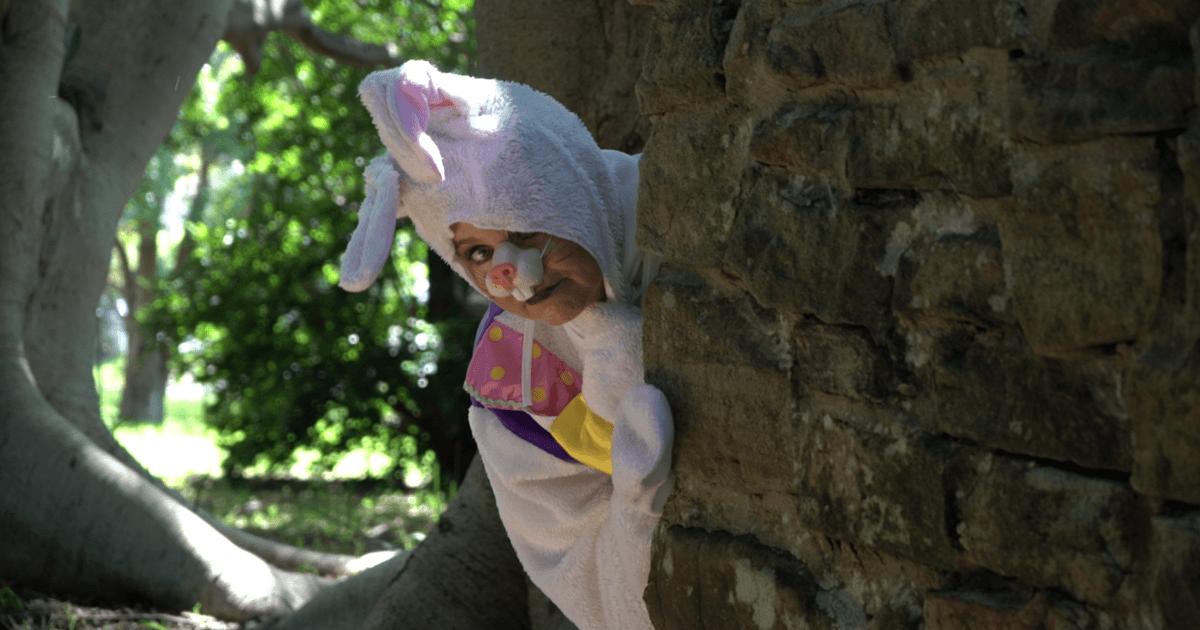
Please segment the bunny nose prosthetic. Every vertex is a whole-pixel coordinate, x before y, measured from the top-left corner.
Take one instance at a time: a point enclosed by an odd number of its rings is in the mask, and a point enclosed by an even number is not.
[[[523,302],[533,296],[534,290],[541,281],[543,276],[542,257],[549,245],[549,240],[540,253],[536,248],[519,249],[509,241],[504,241],[495,248],[492,259],[493,264],[486,276],[485,283],[489,293],[496,297],[506,297],[510,295]]]

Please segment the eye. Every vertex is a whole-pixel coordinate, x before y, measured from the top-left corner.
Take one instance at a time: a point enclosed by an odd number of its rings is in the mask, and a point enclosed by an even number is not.
[[[491,247],[482,245],[478,245],[473,247],[468,251],[467,256],[468,260],[473,263],[484,263],[490,260],[493,251]]]

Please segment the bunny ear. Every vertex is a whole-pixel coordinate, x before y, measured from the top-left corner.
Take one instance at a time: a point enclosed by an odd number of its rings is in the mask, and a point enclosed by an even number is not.
[[[360,94],[374,121],[381,138],[398,165],[413,180],[420,183],[437,183],[445,179],[443,160],[439,148],[427,131],[432,113],[446,111],[458,114],[459,107],[437,86],[441,75],[430,63],[422,61],[410,61],[397,69],[377,72],[370,75],[360,84]]]
[[[399,178],[388,157],[382,156],[374,159],[365,171],[366,189],[366,198],[359,208],[359,221],[343,259],[341,267],[339,286],[348,291],[355,292],[363,291],[372,284],[380,272],[390,252],[395,233],[399,201]]]

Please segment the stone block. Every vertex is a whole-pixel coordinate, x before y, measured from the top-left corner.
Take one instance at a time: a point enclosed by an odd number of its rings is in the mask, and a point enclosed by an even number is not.
[[[736,119],[736,112],[726,107],[718,106],[700,110],[657,117],[639,165],[638,244],[641,249],[659,254],[680,263],[700,268],[719,268],[735,215],[734,204],[738,191],[743,161],[737,157],[745,154],[749,134]]]
[[[845,623],[842,628],[864,628],[868,630],[918,630],[921,626],[921,601],[924,593],[945,581],[946,572],[916,561],[907,560],[839,538],[804,531],[795,537],[795,543],[786,547],[787,551],[797,557],[810,571],[824,592],[818,594],[818,603],[829,609],[839,609],[847,612],[862,610],[867,621],[859,619],[857,623]]]
[[[780,109],[760,123],[755,130],[749,144],[749,158],[761,164],[782,167],[787,173],[811,176],[826,174],[838,180],[844,179],[847,150],[847,119],[852,103],[848,97],[839,95],[829,99],[812,103],[791,104]]]
[[[775,311],[761,308],[746,294],[721,284],[693,270],[668,263],[661,268],[644,300],[644,341],[646,366],[655,369],[684,364],[714,364],[747,366],[789,373],[793,360],[789,347],[790,325]]]
[[[647,45],[641,75],[637,82],[636,90],[641,111],[644,115],[654,115],[725,99],[723,59],[730,32],[739,4],[732,0],[707,0],[700,2],[675,0],[659,3]]]
[[[904,255],[897,257],[893,308],[901,317],[930,326],[994,328],[1015,325],[1016,321],[1008,307],[1008,298],[999,233],[993,224],[977,224],[968,207],[959,228],[952,224],[935,227],[936,232],[918,237],[907,243],[901,238],[896,238],[896,247],[905,247]]]
[[[1048,28],[1048,45],[1058,49],[1081,48],[1114,42],[1140,50],[1169,49],[1187,46],[1187,29],[1200,17],[1200,5],[1190,0],[1061,0],[1053,3],[1054,9]]]
[[[937,567],[953,567],[956,558],[947,518],[944,477],[953,469],[956,450],[951,444],[921,435],[891,438],[859,430],[825,415],[803,411],[766,433],[761,427],[747,427],[764,446],[757,454],[741,445],[728,446],[729,432],[707,431],[708,441],[696,440],[679,448],[678,482],[663,514],[667,521],[693,527],[748,532],[774,546],[785,547],[815,531],[861,548],[866,546],[895,557]],[[702,450],[702,455],[686,456],[686,449]]]
[[[1159,609],[1159,628],[1182,628],[1193,627],[1200,618],[1200,513],[1190,512],[1171,516],[1157,516],[1152,519],[1153,535],[1153,555],[1152,582],[1153,598]]]
[[[1008,77],[1009,131],[1016,136],[1046,142],[1077,142],[1120,134],[1151,133],[1187,127],[1187,111],[1195,106],[1194,84],[1195,71],[1190,52],[1184,48],[1176,52],[1136,58],[1104,52],[1083,57],[1071,56],[1024,57],[1012,61]]]
[[[639,106],[633,89],[640,74],[642,58],[654,12],[652,7],[634,7],[624,2],[599,3],[552,0],[486,0],[474,6],[478,47],[476,76],[523,83],[552,97],[581,118],[601,148],[638,153],[650,132],[650,121],[639,113]]]
[[[1187,335],[1200,337],[1200,119],[1192,124],[1186,132],[1177,138],[1177,161],[1184,178],[1185,204],[1183,232],[1182,238],[1185,250],[1184,273],[1185,278],[1184,297],[1184,319],[1189,324],[1186,331]],[[1200,56],[1200,21],[1193,33],[1196,39],[1197,53]],[[1198,92],[1200,92],[1200,71],[1197,75]]]
[[[793,336],[796,379],[801,388],[858,400],[882,402],[892,394],[892,367],[887,349],[877,346],[868,331],[863,328],[805,323],[797,327]]]
[[[791,461],[779,458],[777,448],[795,438],[790,421],[793,393],[791,378],[790,326],[773,311],[761,309],[747,295],[713,287],[709,279],[680,267],[664,266],[644,301],[645,320],[644,339],[647,381],[661,388],[671,403],[675,420],[676,472],[706,480],[731,473],[756,486],[766,479],[791,472]],[[737,465],[742,461],[760,463],[741,472]],[[763,435],[773,435],[775,440],[762,440]]]
[[[1017,18],[1019,6],[1012,0],[927,0],[919,2],[898,2],[898,48],[906,59],[916,61],[929,57],[959,55],[973,48],[982,47],[1011,50],[1020,46],[1014,22]]]
[[[973,197],[991,197],[1007,195],[1011,189],[1011,152],[997,104],[989,101],[997,91],[1007,57],[1002,51],[979,50],[945,65],[925,69],[902,90],[884,94],[880,100],[860,103],[849,116],[848,133],[847,178],[853,188],[945,190]]]
[[[1082,475],[1013,458],[987,454],[978,456],[973,474],[959,479],[962,486],[954,495],[961,520],[956,529],[967,560],[995,572],[1017,578],[1035,586],[1062,590],[1082,602],[1112,606],[1139,558],[1145,557],[1151,515],[1144,500],[1123,483]]]
[[[656,530],[649,583],[644,595],[653,625],[660,630],[774,630],[791,629],[832,630],[848,626],[840,624],[836,611],[824,611],[818,602],[820,590],[805,566],[789,554],[762,545],[751,536],[734,536],[725,532],[712,532],[675,526]]]
[[[998,220],[1012,308],[1032,349],[1043,356],[1075,357],[1090,348],[1135,340],[1153,323],[1162,279],[1162,245],[1157,216],[1160,186],[1153,138],[1115,138],[1064,148],[1045,148],[1022,157],[1017,189]]]
[[[851,87],[879,87],[900,81],[897,58],[892,45],[885,3],[876,1],[847,3],[822,3],[814,9],[790,12],[772,26],[768,35],[767,58],[773,71],[792,80],[796,87],[808,87],[826,81],[832,81]]]
[[[937,334],[931,363],[935,381],[936,423],[938,431],[994,448],[1080,465],[1088,468],[1130,471],[1134,465],[1129,421],[1122,398],[1123,362],[1113,357],[1068,361],[1039,357],[1030,352],[1018,335],[992,332],[943,331]]]
[[[849,199],[827,181],[799,176],[787,178],[765,172],[748,182],[748,189],[738,201],[737,214],[724,261],[725,270],[742,278],[746,289],[764,306],[792,313],[811,313],[826,323],[853,324],[879,331],[890,327],[890,279],[877,271],[876,262],[884,257],[887,237],[900,214],[914,203],[911,196],[903,194]]]
[[[1051,592],[1040,591],[1030,595],[1025,588],[1002,587],[985,590],[953,590],[927,593],[924,599],[924,618],[926,630],[1090,630],[1095,627],[1095,616],[1084,606]]]
[[[1175,347],[1151,346],[1141,353],[1130,372],[1127,395],[1135,445],[1132,484],[1135,489],[1151,496],[1200,504],[1200,347],[1193,338],[1189,344]]]
[[[949,443],[921,434],[896,438],[881,436],[854,428],[830,417],[800,412],[799,425],[807,431],[795,472],[783,481],[799,497],[796,515],[804,527],[876,548],[897,556],[936,566],[951,566],[954,561],[953,541],[948,530],[944,478],[952,468],[956,449]]]

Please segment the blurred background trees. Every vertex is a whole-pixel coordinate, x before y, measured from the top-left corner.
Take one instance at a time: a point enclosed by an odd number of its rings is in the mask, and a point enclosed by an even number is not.
[[[222,466],[227,476],[288,470],[299,448],[316,453],[315,470],[328,470],[348,449],[361,448],[388,455],[390,463],[378,474],[401,479],[406,462],[434,463],[444,482],[460,480],[473,454],[460,384],[475,325],[464,287],[406,226],[397,235],[392,264],[369,291],[351,295],[336,286],[341,254],[356,223],[357,202],[362,199],[362,167],[383,150],[369,117],[357,98],[357,85],[372,69],[353,68],[315,54],[281,32],[267,35],[253,77],[236,51],[223,42],[201,73],[169,138],[153,159],[119,226],[108,303],[125,318],[124,336],[127,361],[118,421],[161,422],[169,370],[177,379],[187,373],[207,389],[205,416],[227,454]],[[361,41],[387,45],[392,57],[429,59],[445,71],[472,73],[475,47],[472,1],[414,2],[323,0],[306,4],[315,22]]]

